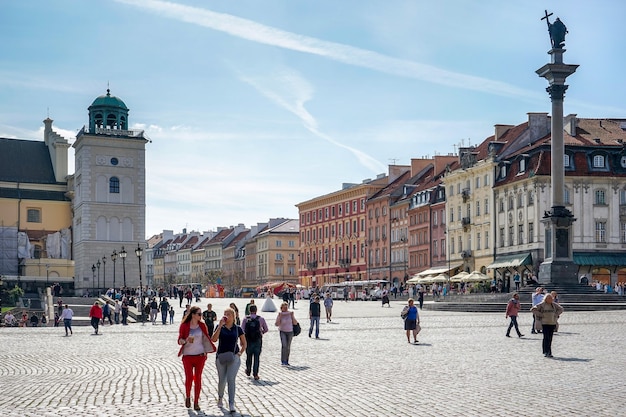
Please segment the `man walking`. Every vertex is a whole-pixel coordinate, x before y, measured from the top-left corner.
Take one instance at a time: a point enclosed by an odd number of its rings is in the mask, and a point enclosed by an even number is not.
[[[333,301],[330,293],[326,293],[326,295],[324,301],[325,310],[326,314],[327,322],[331,322],[332,310],[333,305]]]
[[[214,329],[214,322],[217,321],[217,315],[212,309],[212,304],[208,303],[210,304],[207,304],[207,310],[206,310],[202,313],[203,317],[203,319],[208,329],[208,332],[209,336],[212,336]],[[249,306],[251,307],[253,304]]]
[[[98,335],[99,325],[99,324],[103,317],[103,313],[99,303],[96,301],[91,308],[89,312],[89,316],[91,319],[91,324],[95,331],[95,334]]]
[[[154,326],[156,323],[156,319],[159,307],[159,305],[156,300],[157,299],[153,297],[149,303],[150,307],[150,320]]]
[[[318,295],[316,295],[313,302],[310,303],[309,310],[310,326],[309,333],[309,337],[313,336],[312,335],[314,325],[315,327],[315,338],[319,340],[319,329],[321,310],[320,299]]]
[[[247,344],[246,345],[246,367],[245,372],[247,376],[250,376],[251,372],[255,380],[259,380],[259,374],[260,356],[262,348],[262,336],[268,331],[268,327],[264,318],[257,315],[257,306],[253,304],[250,307],[250,315],[246,316],[241,323],[241,327],[244,332]]]
[[[103,317],[102,321],[102,325],[104,325],[106,320],[107,318],[111,326],[113,323],[111,316],[111,310],[109,305],[106,301],[102,309]]]
[[[512,298],[508,302],[506,310],[506,318],[510,318],[510,323],[506,333],[506,337],[510,337],[510,332],[513,326],[514,326],[517,333],[520,338],[525,335],[520,332],[518,327],[517,318],[519,311],[521,307],[521,303],[519,301],[519,293],[514,293]]]
[[[69,334],[73,334],[72,327],[72,320],[74,313],[72,309],[66,304],[65,303],[65,307],[59,317],[59,320],[63,320],[66,336],[68,336],[68,331],[69,329]]]
[[[115,324],[119,324],[120,323],[120,319],[121,307],[119,300],[115,300],[114,311],[114,318]]]
[[[533,293],[531,299],[532,303],[532,307],[531,308],[536,306],[542,302],[544,297],[543,288],[541,287],[537,287],[535,293]],[[534,334],[538,333],[537,332],[536,327],[536,318],[534,314],[533,316],[533,321],[531,333]]]
[[[161,312],[162,318],[162,324],[165,325],[167,324],[167,319],[170,305],[166,297],[164,296],[163,296],[159,305],[159,308]]]

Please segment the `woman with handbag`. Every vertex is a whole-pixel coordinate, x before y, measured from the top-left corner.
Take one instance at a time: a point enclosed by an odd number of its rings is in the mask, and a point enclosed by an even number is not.
[[[206,359],[206,354],[215,352],[215,346],[209,337],[207,327],[202,320],[202,312],[200,307],[195,306],[190,309],[190,313],[185,316],[179,328],[178,343],[181,347],[177,356],[182,356],[182,360],[185,374],[185,407],[191,408],[191,401],[190,396],[192,383],[194,386],[194,410],[200,410],[199,401],[201,390],[202,373]]]
[[[235,383],[236,377],[241,361],[240,356],[246,349],[246,342],[245,335],[241,327],[235,323],[235,311],[231,308],[227,308],[217,327],[214,331],[212,338],[214,342],[219,341],[217,351],[216,366],[218,374],[218,399],[217,404],[220,409],[223,405],[223,396],[226,383],[228,384],[229,412],[235,412]]]
[[[288,311],[288,302],[283,302],[280,307],[280,311],[276,319],[275,324],[279,328],[281,341],[281,364],[285,366],[289,366],[289,359],[291,342],[294,336],[294,325],[297,326],[298,322],[295,318],[293,311]]]

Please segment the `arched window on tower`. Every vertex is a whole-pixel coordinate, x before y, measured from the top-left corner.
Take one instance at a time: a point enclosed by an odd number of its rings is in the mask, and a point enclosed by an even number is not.
[[[97,113],[95,116],[95,126],[98,128],[102,128],[104,119],[102,113]]]
[[[116,177],[111,177],[109,181],[109,192],[111,193],[115,193],[119,194],[120,190],[120,186],[119,179]]]
[[[111,114],[107,115],[107,120],[106,127],[110,129],[115,129],[117,124],[117,120],[115,115]]]
[[[125,116],[121,116],[120,119],[121,129],[126,130],[128,129],[127,121]]]

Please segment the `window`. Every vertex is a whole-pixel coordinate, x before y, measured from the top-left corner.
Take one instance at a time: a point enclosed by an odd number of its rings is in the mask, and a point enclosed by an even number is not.
[[[283,255],[278,253],[276,254],[275,255],[275,260],[280,261],[284,260],[283,259]]]
[[[276,240],[276,247],[282,247],[282,241],[280,240]]]
[[[462,236],[459,236],[458,239],[458,249],[459,253],[463,251],[462,238]]]
[[[480,186],[480,177],[476,177],[475,184],[475,188],[479,188]]]
[[[570,167],[570,155],[566,154],[564,154],[564,167],[566,168]]]
[[[327,206],[325,209],[325,219],[328,219],[329,217],[329,209]]]
[[[564,189],[564,194],[563,198],[564,200],[564,204],[571,204],[570,197],[570,191],[566,186]]]
[[[365,209],[365,199],[361,199],[361,211],[364,211]]]
[[[626,205],[626,190],[622,189],[619,192],[619,204],[622,205]]]
[[[595,230],[595,235],[596,243],[606,243],[606,222],[604,221],[596,221]]]
[[[450,185],[449,190],[448,192],[450,197],[454,195],[454,188],[455,187],[451,186]]]
[[[485,245],[485,249],[488,249],[489,247],[489,232],[487,231],[485,231],[485,240],[484,238]]]
[[[481,215],[480,206],[480,201],[476,201],[475,206],[476,204],[476,216],[480,216]]]
[[[438,249],[437,251],[438,246],[436,241],[434,241],[433,244],[433,256],[437,257],[438,255]]]
[[[533,243],[534,241],[534,224],[533,222],[529,222],[528,225],[528,241],[529,243]]]
[[[603,155],[595,155],[593,158],[593,167],[596,168],[604,168],[605,166],[605,159]]]
[[[476,249],[479,250],[481,249],[481,234],[479,231],[476,236],[476,241],[477,245]]]
[[[606,205],[606,200],[605,191],[602,189],[600,189],[595,191],[595,204],[598,205]]]
[[[442,256],[445,255],[445,239],[442,239],[441,242],[441,254]]]
[[[489,180],[489,176],[487,173],[484,177],[484,186],[489,186],[490,184]]]
[[[433,213],[433,225],[437,225],[438,224],[437,213],[435,210]]]
[[[508,200],[508,209],[509,211],[514,209],[514,199],[513,195],[509,195]]]
[[[317,216],[317,214],[314,210],[313,215],[313,222],[316,222]]]
[[[338,204],[338,216],[341,216],[342,214],[342,210],[343,206],[342,204]]]
[[[622,222],[620,225],[620,237],[621,243],[626,243],[626,222]]]
[[[506,166],[507,165],[502,165],[500,169],[500,178],[502,179],[506,177],[506,171],[507,173]]]
[[[112,193],[116,193],[116,194],[120,193],[120,188],[119,179],[116,177],[111,177],[109,181],[109,192]]]
[[[353,203],[353,208],[352,212],[355,213],[357,213],[358,208],[358,204],[356,200]]]
[[[518,245],[522,245],[524,243],[523,238],[524,230],[524,226],[525,225],[521,224],[519,225],[518,226]]]
[[[500,198],[499,201],[499,212],[504,212],[504,198]]]
[[[532,206],[534,203],[534,193],[531,191],[529,191],[528,194],[527,199],[528,197],[528,206]]]
[[[345,213],[347,216],[350,212],[350,203],[348,202],[346,203],[345,204]]]
[[[454,240],[452,239],[450,239],[450,245],[451,245],[450,249],[450,253],[455,253],[455,247]]]
[[[288,241],[288,246],[291,247],[295,247],[295,241],[291,240]]]
[[[519,171],[520,173],[524,173],[526,169],[526,161],[523,157],[519,162]]]
[[[454,211],[452,208],[450,211],[450,222],[454,222]]]
[[[508,227],[508,246],[513,246],[514,238],[514,229],[512,225]]]
[[[485,214],[489,214],[489,200],[487,197],[484,201],[484,212]]]
[[[34,223],[41,223],[41,210],[39,209],[28,209],[27,212],[27,222]]]
[[[505,238],[505,234],[504,229],[502,226],[499,230],[500,238],[499,237],[500,243],[500,247],[504,247]]]

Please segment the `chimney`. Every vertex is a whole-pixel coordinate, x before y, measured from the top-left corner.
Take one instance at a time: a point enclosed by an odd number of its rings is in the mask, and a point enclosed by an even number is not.
[[[418,173],[430,164],[433,163],[433,159],[421,158],[412,158],[411,161],[411,176],[417,175],[417,173]]]
[[[511,125],[497,124],[495,126],[494,124],[495,130],[495,141],[499,141],[502,136],[509,130],[515,126]]]
[[[544,137],[550,133],[550,118],[548,117],[548,113],[538,112],[536,113],[528,113],[528,124],[530,132],[530,143],[533,143],[539,139]]]
[[[577,127],[578,121],[576,117],[578,115],[574,114],[568,114],[564,119],[564,129],[566,133],[573,137],[576,136],[577,132]]]

